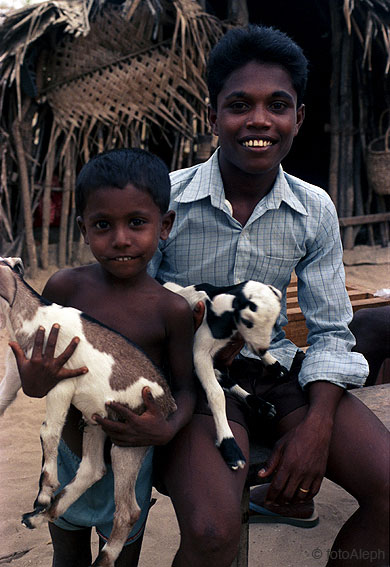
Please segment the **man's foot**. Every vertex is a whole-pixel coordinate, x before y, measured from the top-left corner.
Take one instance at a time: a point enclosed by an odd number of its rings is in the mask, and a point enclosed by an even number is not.
[[[314,501],[312,500],[305,502],[285,505],[268,504],[265,506],[266,495],[270,484],[264,484],[251,489],[249,512],[249,523],[285,523],[300,527],[313,527],[318,524],[319,518],[315,508]]]

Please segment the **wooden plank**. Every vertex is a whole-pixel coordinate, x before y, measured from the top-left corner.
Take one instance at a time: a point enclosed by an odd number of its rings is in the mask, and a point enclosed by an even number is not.
[[[308,330],[306,326],[304,315],[299,307],[297,297],[297,286],[294,284],[290,284],[287,290],[287,311],[288,323],[284,328],[287,338],[293,342],[298,346],[302,348],[307,346],[307,340]],[[378,307],[390,304],[389,299],[384,298],[374,297],[371,293],[348,285],[347,290],[351,303],[354,312],[360,309],[368,307]]]

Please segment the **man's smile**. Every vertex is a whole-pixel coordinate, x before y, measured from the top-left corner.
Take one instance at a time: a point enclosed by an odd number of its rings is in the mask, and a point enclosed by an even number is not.
[[[270,139],[269,137],[252,136],[250,137],[246,137],[239,140],[240,145],[247,148],[258,148],[258,147],[262,148],[272,146],[275,142]]]

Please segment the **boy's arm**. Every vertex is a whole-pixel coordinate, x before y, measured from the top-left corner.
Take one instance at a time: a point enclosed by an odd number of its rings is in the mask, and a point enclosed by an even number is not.
[[[114,443],[121,446],[163,445],[169,442],[183,426],[189,422],[193,413],[196,399],[193,375],[192,355],[193,333],[193,314],[185,300],[178,296],[175,300],[175,309],[168,305],[166,307],[167,335],[168,335],[167,350],[171,382],[170,386],[177,405],[177,410],[165,420],[147,387],[143,389],[143,399],[147,410],[142,415],[138,415],[120,404],[112,403],[110,405],[124,422],[113,421],[96,415],[92,416],[101,426]]]

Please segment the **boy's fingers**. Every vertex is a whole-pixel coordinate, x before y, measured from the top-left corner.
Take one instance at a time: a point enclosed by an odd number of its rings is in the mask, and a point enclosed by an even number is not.
[[[17,342],[12,341],[8,343],[10,344],[9,345],[14,354],[18,367],[22,363],[27,360],[24,352],[20,346]]]
[[[149,387],[144,387],[142,391],[142,396],[144,403],[146,407],[146,410],[154,412],[156,409],[156,403],[154,399],[153,395]]]
[[[74,337],[66,348],[56,359],[59,364],[59,365],[63,366],[69,359],[72,355],[77,347],[80,341],[79,337]],[[53,356],[54,352],[54,350],[52,354]],[[46,351],[47,353],[47,348]]]
[[[86,367],[79,367],[81,368],[73,369],[62,369],[60,375],[60,380],[69,378],[73,378],[82,375],[86,374],[88,372],[88,368]]]
[[[45,357],[48,357],[53,358],[57,342],[60,326],[57,324],[53,324],[53,326],[52,326],[48,337],[46,346],[45,351]]]
[[[38,331],[36,333],[31,357],[34,358],[40,357],[42,356],[44,340],[45,335],[45,331],[44,327],[39,327]]]

